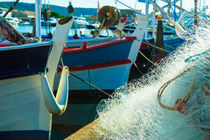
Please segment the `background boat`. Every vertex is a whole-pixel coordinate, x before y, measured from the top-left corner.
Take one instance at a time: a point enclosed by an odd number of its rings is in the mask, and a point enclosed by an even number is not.
[[[70,91],[69,104],[69,109],[64,113],[62,117],[54,117],[53,122],[53,129],[59,131],[60,129],[67,128],[74,131],[94,119],[95,114],[96,116],[95,108],[97,104],[101,99],[106,98],[117,88],[124,85],[128,81],[130,68],[135,61],[140,47],[141,41],[143,37],[147,21],[148,23],[148,17],[144,15],[136,15],[138,20],[137,28],[135,32],[130,36],[125,38],[113,39],[104,43],[98,43],[90,46],[83,42],[83,46],[79,48],[65,48],[62,57],[62,63],[66,64],[69,68],[70,73],[69,80]],[[92,87],[94,86],[104,91],[109,94],[100,93],[96,88]],[[59,73],[61,70],[60,68],[58,71],[57,79],[59,79]],[[84,116],[88,116],[85,120]],[[88,83],[84,83],[85,80]],[[57,86],[55,81],[55,87]]]

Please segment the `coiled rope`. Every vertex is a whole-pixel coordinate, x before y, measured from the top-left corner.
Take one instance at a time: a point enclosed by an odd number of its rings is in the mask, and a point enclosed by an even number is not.
[[[168,106],[164,105],[161,101],[161,97],[164,91],[169,84],[178,78],[184,75],[193,69],[193,67],[191,67],[187,69],[172,79],[168,81],[164,84],[162,85],[158,92],[157,97],[159,105],[163,108],[171,111],[180,111],[178,110],[181,104],[186,103],[190,96],[191,90],[192,90],[194,86],[194,81],[196,80],[193,80],[191,87],[182,100],[175,105],[173,106]]]

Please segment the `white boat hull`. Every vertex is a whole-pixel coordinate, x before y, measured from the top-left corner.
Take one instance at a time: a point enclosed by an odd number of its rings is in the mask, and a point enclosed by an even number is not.
[[[48,139],[50,135],[51,126],[51,122],[52,118],[45,105],[44,100],[42,94],[41,79],[41,75],[30,75],[32,76],[27,76],[2,80],[0,82],[0,106],[1,104],[0,113],[0,139],[5,138],[17,138],[15,139],[29,138],[34,137],[25,135],[30,131],[30,133],[36,132],[38,138],[40,131],[40,138]],[[8,135],[12,133],[14,135]]]

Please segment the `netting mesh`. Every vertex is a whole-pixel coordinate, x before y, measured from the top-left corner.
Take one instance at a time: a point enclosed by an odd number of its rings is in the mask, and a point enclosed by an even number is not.
[[[133,81],[115,91],[113,98],[102,100],[97,109],[99,116],[95,130],[100,139],[127,140],[177,140],[181,139],[188,140],[197,140],[206,138],[209,134],[210,105],[208,91],[203,89],[205,86],[208,90],[210,86],[209,79],[209,53],[210,43],[208,40],[210,37],[210,25],[207,23],[204,28],[198,28],[197,34],[189,38],[190,40],[186,42],[183,46],[178,48],[175,52],[160,62],[157,67],[150,70],[150,72],[139,79]],[[171,83],[167,87],[164,91],[161,97],[161,102],[167,106],[173,106],[178,98],[182,99],[190,89],[190,96],[185,106],[186,112],[181,114],[179,111],[170,111],[161,107],[160,106],[157,99],[157,93],[161,86],[168,81],[181,73],[186,69],[192,67],[194,68]]]

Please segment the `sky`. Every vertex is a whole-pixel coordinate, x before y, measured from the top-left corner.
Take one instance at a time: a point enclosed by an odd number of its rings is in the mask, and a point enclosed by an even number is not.
[[[78,7],[93,8],[97,8],[98,6],[98,1],[99,3],[99,7],[101,7],[105,5],[115,6],[120,9],[124,9],[127,8],[119,3],[117,3],[116,5],[115,0],[42,0],[42,4],[43,3],[62,6],[67,7],[69,2],[71,2],[73,6],[74,7]],[[119,0],[122,2],[128,5],[133,8],[135,8],[135,7],[140,10],[145,11],[144,6],[145,8],[145,4],[143,3],[139,3],[135,2],[138,0]],[[194,8],[194,0],[182,0],[183,2],[183,8],[187,10]],[[210,13],[210,0],[198,0],[198,7],[199,9],[199,5],[203,5],[204,4],[208,6],[209,8],[207,12],[208,13]],[[19,2],[35,3],[35,0],[19,0]],[[165,3],[160,0],[156,0],[160,6],[163,6],[167,3]],[[1,1],[16,1],[14,0],[0,0]],[[150,4],[150,11],[152,10],[152,6]],[[178,5],[180,5],[179,1],[177,4]]]

